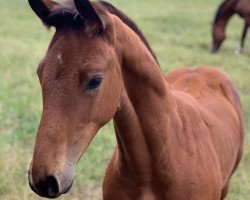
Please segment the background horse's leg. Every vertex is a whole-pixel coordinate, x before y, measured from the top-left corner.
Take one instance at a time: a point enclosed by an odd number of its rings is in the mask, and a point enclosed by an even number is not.
[[[245,43],[245,41],[247,34],[249,26],[247,23],[248,22],[245,22],[245,26],[243,32],[241,42],[241,50],[243,51]]]
[[[245,24],[242,35],[241,40],[241,45],[239,50],[237,51],[236,52],[237,55],[241,54],[243,52],[246,38],[249,26],[246,21]]]

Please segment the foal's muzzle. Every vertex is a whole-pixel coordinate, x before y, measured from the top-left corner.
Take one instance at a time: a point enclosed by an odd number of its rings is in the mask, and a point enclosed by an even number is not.
[[[59,196],[60,194],[60,187],[58,179],[56,176],[49,176],[35,184],[33,182],[30,176],[29,177],[29,184],[32,190],[40,196],[48,198],[55,198]]]
[[[32,190],[37,194],[42,197],[51,198],[51,199],[59,197],[62,193],[63,194],[67,193],[70,189],[73,183],[73,181],[71,181],[71,183],[65,186],[62,186],[62,182],[61,184],[58,176],[48,176],[44,179],[36,183],[34,183],[30,174],[28,176],[29,184]]]

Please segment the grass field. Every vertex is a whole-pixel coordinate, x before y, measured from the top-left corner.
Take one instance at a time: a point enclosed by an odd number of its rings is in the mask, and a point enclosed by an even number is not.
[[[36,68],[37,64],[44,54],[54,30],[48,32],[32,12],[28,5],[27,0],[0,0],[0,200],[15,200],[40,199],[29,188],[27,180],[27,170],[32,154],[36,131],[40,118],[42,108],[40,87],[36,74]],[[163,69],[167,71],[179,66],[188,66],[192,67],[204,65],[216,66],[224,70],[234,80],[240,91],[245,114],[245,122],[246,132],[244,157],[238,170],[232,179],[230,193],[226,200],[248,200],[250,196],[250,78],[250,37],[246,44],[246,49],[243,55],[235,56],[234,52],[238,47],[243,21],[234,16],[228,28],[228,38],[219,54],[213,55],[209,53],[211,43],[210,32],[214,12],[220,0],[125,0],[109,0],[135,20],[145,34],[156,53]],[[74,185],[70,193],[59,199],[101,200],[101,188],[104,172],[115,145],[115,140],[112,123],[110,123],[100,131],[79,163],[77,169]]]

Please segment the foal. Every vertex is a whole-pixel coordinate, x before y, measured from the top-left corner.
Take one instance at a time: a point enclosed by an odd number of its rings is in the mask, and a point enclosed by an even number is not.
[[[87,0],[75,0],[62,5],[49,1],[47,5],[39,0],[29,0],[30,5],[46,26],[54,26],[56,31],[44,58],[40,63],[37,71],[42,89],[43,101],[43,113],[37,135],[33,157],[29,171],[29,182],[32,189],[42,197],[55,198],[68,191],[72,185],[75,166],[100,128],[106,124],[113,118],[117,142],[117,146],[107,169],[103,185],[103,200],[109,200],[219,200],[224,198],[228,192],[230,178],[242,157],[243,131],[241,108],[239,97],[231,81],[219,70],[208,67],[191,70],[186,68],[173,71],[164,76],[151,49],[143,36],[134,23],[123,13],[108,3],[102,2],[91,2]]]
[[[213,43],[212,52],[218,52],[222,44],[226,37],[225,30],[228,23],[231,17],[235,14],[237,14],[244,19],[245,23],[241,39],[240,52],[242,52],[244,48],[244,45],[250,23],[250,0],[225,0],[219,7],[219,9],[217,10],[215,19],[213,24],[212,31],[213,39]]]

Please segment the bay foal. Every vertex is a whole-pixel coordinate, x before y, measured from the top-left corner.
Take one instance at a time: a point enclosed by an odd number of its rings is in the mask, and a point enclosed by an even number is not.
[[[245,23],[244,28],[242,34],[240,48],[240,52],[242,52],[244,48],[245,42],[250,24],[250,0],[225,0],[219,7],[219,8],[216,13],[215,19],[213,23],[212,31],[213,43],[212,52],[218,52],[222,44],[226,37],[226,28],[228,24],[229,21],[234,14],[238,14],[241,18],[243,18]]]
[[[42,89],[43,101],[43,112],[37,135],[33,157],[29,171],[29,182],[32,189],[42,197],[55,198],[68,191],[72,185],[75,166],[99,129],[113,118],[117,142],[117,146],[107,169],[103,185],[103,200],[219,200],[224,198],[228,190],[230,178],[239,163],[242,154],[243,130],[241,109],[239,97],[231,81],[220,71],[214,68],[206,67],[195,69],[178,69],[164,76],[149,45],[135,24],[123,13],[108,3],[102,2],[90,2],[86,0],[74,0],[61,5],[50,1],[29,0],[30,5],[46,26],[54,26],[56,31],[44,58],[40,63],[37,71]]]

